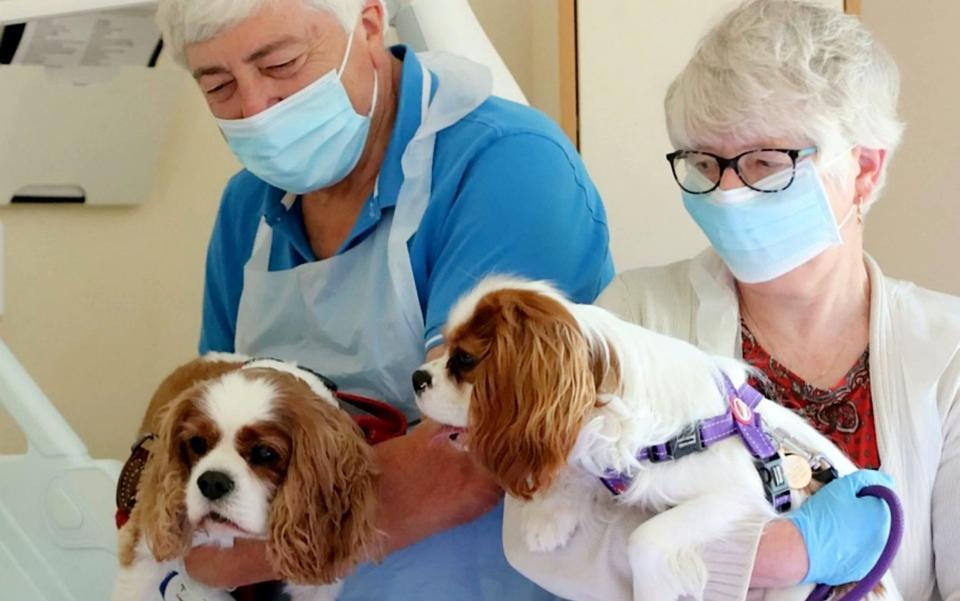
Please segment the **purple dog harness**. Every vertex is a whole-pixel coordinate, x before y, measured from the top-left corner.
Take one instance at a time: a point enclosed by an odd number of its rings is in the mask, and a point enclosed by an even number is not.
[[[738,435],[755,458],[755,464],[764,486],[766,498],[779,513],[787,512],[791,507],[790,490],[777,447],[763,429],[760,415],[755,411],[763,396],[746,383],[739,389],[735,388],[727,375],[723,374],[722,383],[717,383],[728,402],[725,414],[688,425],[676,436],[664,443],[643,448],[637,456],[637,460],[655,463],[677,459],[703,450],[719,441]],[[885,501],[891,512],[891,528],[887,542],[877,563],[864,579],[855,585],[840,601],[858,601],[870,593],[890,567],[903,536],[903,510],[899,500],[892,490],[879,486],[868,486],[859,492],[857,496],[873,496]],[[600,480],[615,495],[623,494],[634,480],[629,475],[609,471]],[[829,597],[834,587],[820,583],[805,601],[824,601]],[[831,478],[836,476],[836,471],[831,469]]]
[[[754,410],[764,397],[746,382],[739,390],[735,388],[727,375],[723,373],[722,382],[717,384],[727,401],[727,408],[724,414],[688,425],[676,436],[664,443],[647,447],[641,450],[636,459],[653,463],[677,459],[701,451],[722,440],[738,435],[754,457],[757,469],[763,483],[767,499],[778,512],[787,512],[791,507],[790,490],[777,447],[768,435],[764,432],[760,414]],[[609,472],[600,479],[614,495],[622,494],[632,484],[633,478],[626,474]]]

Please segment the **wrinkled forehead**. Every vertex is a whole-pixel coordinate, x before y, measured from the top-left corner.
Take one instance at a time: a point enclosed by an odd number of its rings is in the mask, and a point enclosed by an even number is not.
[[[803,148],[817,144],[805,122],[802,128],[781,117],[782,112],[798,112],[785,109],[777,113],[771,106],[760,103],[755,113],[740,106],[723,114],[707,113],[687,103],[681,103],[668,114],[668,131],[672,145],[677,149],[705,151],[727,157],[732,157],[746,151],[763,148]]]
[[[194,73],[203,72],[214,66],[236,66],[241,63],[255,64],[259,60],[273,56],[285,58],[310,49],[333,62],[342,55],[348,31],[330,11],[311,8],[297,0],[286,0],[280,3],[271,2],[242,7],[227,7],[221,13],[192,7],[183,26],[183,61]]]
[[[746,152],[762,149],[800,149],[810,146],[808,142],[801,140],[796,137],[778,136],[770,136],[757,133],[743,132],[735,132],[713,136],[707,135],[697,137],[688,150],[704,151],[728,158],[732,158]]]

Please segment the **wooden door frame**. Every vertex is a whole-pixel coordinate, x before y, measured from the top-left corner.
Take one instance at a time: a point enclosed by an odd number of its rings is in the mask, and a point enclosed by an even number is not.
[[[557,0],[559,7],[559,21],[560,117],[560,125],[574,144],[579,148],[579,127],[578,52],[577,41],[578,37],[577,24],[577,0]]]

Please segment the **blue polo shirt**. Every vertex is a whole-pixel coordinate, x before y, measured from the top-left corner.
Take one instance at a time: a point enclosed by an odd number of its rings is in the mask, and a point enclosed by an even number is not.
[[[614,276],[606,218],[602,202],[579,156],[562,131],[541,112],[493,96],[467,116],[437,134],[431,196],[418,230],[408,243],[411,265],[425,324],[425,350],[442,342],[441,332],[452,305],[485,275],[496,272],[552,281],[577,302],[592,302]],[[245,262],[250,258],[258,222],[264,216],[274,231],[269,268],[275,272],[317,260],[307,239],[299,198],[289,211],[280,202],[285,193],[243,170],[231,179],[225,190],[208,249],[200,351],[233,352]],[[401,156],[420,124],[422,69],[414,53],[401,45],[391,50],[403,63],[396,121],[381,170],[378,194],[371,196],[339,253],[345,252],[366,238],[394,208],[402,181]]]

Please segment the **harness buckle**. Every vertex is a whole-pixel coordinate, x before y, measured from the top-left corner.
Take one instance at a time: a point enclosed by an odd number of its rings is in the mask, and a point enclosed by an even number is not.
[[[688,425],[676,436],[667,443],[670,454],[674,460],[704,450],[705,446],[702,439],[701,428],[701,421],[696,421]]]
[[[791,506],[790,495],[790,487],[784,471],[782,458],[779,454],[775,454],[765,459],[755,461],[756,468],[763,484],[766,499],[780,514],[789,510]]]

